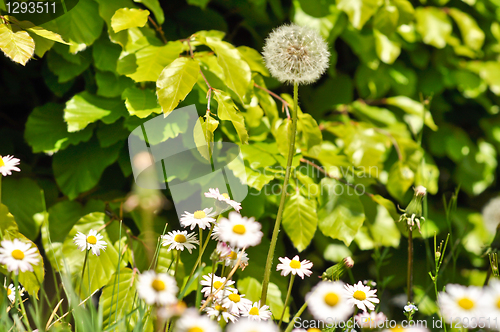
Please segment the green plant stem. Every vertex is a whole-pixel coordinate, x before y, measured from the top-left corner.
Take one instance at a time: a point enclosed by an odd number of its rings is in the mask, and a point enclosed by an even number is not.
[[[292,288],[295,277],[295,274],[291,274],[290,279],[289,285],[286,297],[284,304],[283,312],[282,312],[278,326],[279,327],[281,327],[282,322],[286,311],[286,307],[287,307],[289,301]]]
[[[211,234],[213,230],[214,224],[212,224],[209,233],[201,251],[197,260],[185,284],[186,286],[184,287],[187,287],[188,284],[193,275],[197,268],[200,263],[201,265],[201,260],[204,252],[209,242],[210,234]],[[200,240],[200,249],[201,247],[201,238]]]
[[[178,269],[180,258],[180,250],[176,250],[177,255],[176,256],[176,260],[175,264],[174,273],[175,277],[177,277]]]
[[[280,229],[283,212],[286,199],[288,182],[290,176],[293,157],[295,149],[295,142],[298,113],[298,84],[294,82],[294,93],[293,95],[294,99],[293,106],[292,125],[288,155],[285,176],[282,189],[280,203],[269,249],[266,262],[264,276],[262,286],[261,303],[266,304],[267,293],[273,262],[274,254]]]
[[[81,288],[83,284],[84,274],[87,263],[88,258],[88,254],[89,250],[87,249],[86,248],[85,259],[84,257],[84,262],[82,270],[81,280],[80,291],[80,296],[81,294],[82,289]]]
[[[408,260],[407,281],[407,299],[409,303],[413,303],[413,294],[412,290],[413,284],[413,244],[412,229],[409,229],[408,234]]]
[[[292,319],[289,323],[285,331],[286,332],[290,332],[294,327],[294,323],[297,318],[301,316],[301,315],[307,307],[307,301],[306,301],[299,310],[294,316]]]
[[[16,311],[17,309],[17,302],[19,301],[22,314],[22,318],[27,329],[30,330],[30,326],[24,304],[20,295],[19,288],[18,276],[19,275],[15,274],[14,281],[15,292],[16,304]]]
[[[3,204],[1,203],[2,201],[2,179],[3,175],[0,175],[0,204]]]

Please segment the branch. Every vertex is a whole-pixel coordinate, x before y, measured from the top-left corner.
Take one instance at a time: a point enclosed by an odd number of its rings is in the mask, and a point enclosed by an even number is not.
[[[165,44],[167,44],[167,40],[162,29],[151,17],[152,16],[148,16],[148,19],[150,22],[155,28],[158,33],[159,33],[162,40]]]

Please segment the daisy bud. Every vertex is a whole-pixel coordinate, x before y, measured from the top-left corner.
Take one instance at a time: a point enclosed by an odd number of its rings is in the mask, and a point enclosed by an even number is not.
[[[323,274],[321,278],[324,280],[329,280],[334,281],[339,280],[346,271],[354,266],[354,262],[352,258],[350,257],[346,257],[339,263],[327,269]]]
[[[328,50],[328,45],[318,32],[307,27],[304,27],[294,24],[282,26],[273,31],[266,40],[263,50],[263,54],[266,65],[272,75],[280,81],[289,83],[306,84],[312,83],[318,80],[328,67],[330,54]]]

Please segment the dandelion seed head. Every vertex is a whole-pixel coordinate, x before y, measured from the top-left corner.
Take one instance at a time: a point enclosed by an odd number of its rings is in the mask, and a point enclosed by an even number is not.
[[[321,75],[325,72],[328,67],[330,54],[328,50],[328,45],[318,32],[312,29],[294,24],[284,25],[274,30],[267,39],[263,50],[263,54],[266,65],[272,75],[280,81],[289,83],[308,84],[317,81]]]

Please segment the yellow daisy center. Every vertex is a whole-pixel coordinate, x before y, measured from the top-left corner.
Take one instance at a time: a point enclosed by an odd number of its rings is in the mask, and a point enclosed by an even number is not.
[[[174,241],[180,243],[185,243],[187,239],[186,238],[183,234],[177,234],[176,236],[175,234]]]
[[[6,166],[5,165],[5,164],[1,156],[0,157],[0,167]]]
[[[223,193],[222,195],[225,199],[229,199],[230,198],[228,194],[227,193]]]
[[[214,288],[217,289],[221,288],[223,284],[221,281],[215,281],[213,284]]]
[[[151,285],[154,290],[158,292],[165,290],[166,287],[164,282],[162,280],[156,279],[154,279]]]
[[[250,315],[259,315],[259,309],[256,307],[252,307],[249,312]]]
[[[321,332],[321,330],[317,328],[310,328],[306,331],[309,332]]]
[[[353,297],[358,300],[361,301],[365,300],[366,298],[366,293],[363,291],[358,290],[354,292]]]
[[[497,308],[499,308],[500,310],[500,298],[499,296],[497,303],[496,304]]]
[[[237,253],[233,251],[231,251],[230,255],[229,253],[229,258],[233,260],[237,259]]]
[[[186,331],[189,332],[203,332],[204,330],[202,328],[195,326],[190,328]]]
[[[7,296],[10,296],[12,294],[12,290],[9,288],[5,289],[7,290]]]
[[[17,260],[21,260],[24,259],[25,255],[24,254],[21,250],[17,249],[14,249],[11,254],[13,258]]]
[[[206,217],[206,213],[203,211],[199,210],[194,212],[194,218],[197,219],[202,219]]]
[[[474,302],[470,299],[466,297],[462,298],[457,302],[459,306],[465,310],[471,310],[475,306]]]
[[[97,238],[93,235],[89,235],[87,238],[87,242],[90,244],[95,245],[97,242]]]
[[[339,301],[339,297],[336,293],[330,292],[331,293],[327,293],[324,298],[325,303],[329,306],[332,307],[336,306]]]
[[[234,226],[233,227],[233,232],[237,234],[242,235],[246,233],[246,229],[244,225],[239,224]]]
[[[241,298],[240,298],[239,294],[233,294],[235,293],[231,294],[227,297],[233,302],[236,303],[240,302]]]
[[[301,268],[301,264],[300,262],[296,260],[292,260],[289,265],[290,267],[294,269],[298,269]]]
[[[396,332],[403,332],[405,331],[402,327],[398,326],[396,327],[391,329],[391,331]]]
[[[223,311],[221,312],[225,312],[228,310],[220,305],[216,305],[215,308],[216,310],[220,312]]]

